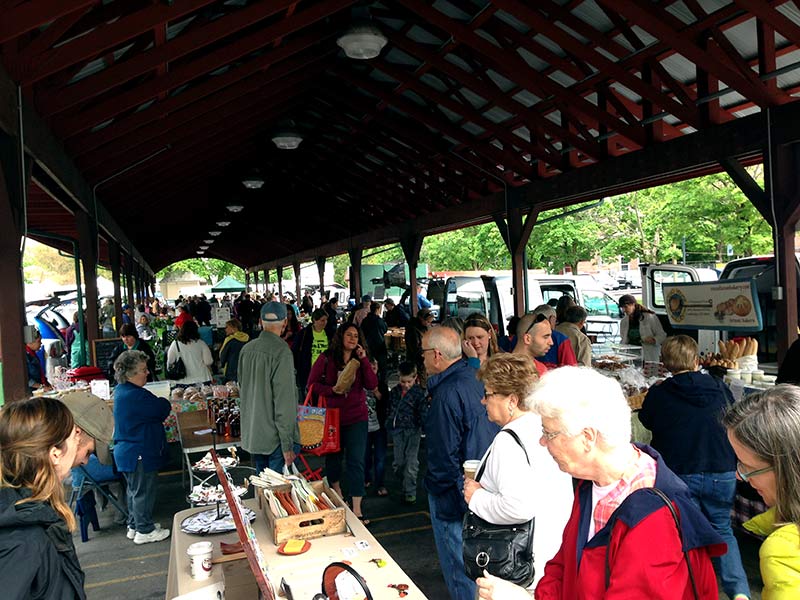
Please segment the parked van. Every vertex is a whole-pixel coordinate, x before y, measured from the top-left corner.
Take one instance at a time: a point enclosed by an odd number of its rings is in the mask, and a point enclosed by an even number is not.
[[[586,325],[587,333],[601,342],[619,341],[620,310],[617,303],[590,275],[547,275],[528,273],[528,307],[532,309],[553,299],[557,300],[564,295],[569,295],[589,313]],[[511,272],[500,275],[467,276],[450,277],[444,282],[445,300],[440,316],[442,320],[450,316],[458,316],[464,318],[475,311],[486,315],[495,326],[499,335],[507,335],[507,322],[514,314],[514,303]]]

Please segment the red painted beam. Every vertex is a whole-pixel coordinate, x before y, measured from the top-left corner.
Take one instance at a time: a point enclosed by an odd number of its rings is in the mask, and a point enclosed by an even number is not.
[[[35,70],[31,72],[25,80],[26,84],[34,83],[76,64],[84,64],[111,49],[120,46],[127,41],[147,32],[157,26],[175,21],[215,1],[216,0],[184,0],[170,4],[157,2],[132,14],[123,16],[114,22],[104,23],[90,32],[75,39],[64,45],[44,53],[37,62]]]
[[[780,103],[779,99],[772,96],[763,84],[755,85],[747,78],[711,56],[687,37],[679,32],[684,24],[665,10],[650,3],[645,4],[637,0],[598,0],[610,10],[616,10],[630,21],[666,43],[700,68],[712,74],[746,97],[754,101],[761,106],[771,106]]]
[[[41,100],[38,107],[43,116],[51,116],[156,68],[165,61],[173,61],[234,33],[286,8],[294,0],[275,0],[268,2],[261,2],[203,26],[116,66],[100,72]],[[148,92],[143,99],[135,100],[135,95],[123,93],[115,99],[125,104],[123,110],[148,100],[161,92],[173,88],[199,76],[231,63],[240,58],[271,43],[275,40],[308,26],[351,5],[356,0],[328,0],[304,11],[232,42],[217,50],[198,59],[155,81],[156,93]],[[103,111],[107,106],[107,102],[92,110],[104,114],[95,124],[120,113],[121,109],[107,117]]]
[[[260,71],[267,71],[253,79],[263,78],[264,83],[271,83],[309,66],[318,59],[325,59],[337,49],[333,47],[317,50],[311,57],[304,55],[290,61],[286,59],[305,50],[321,40],[318,36],[313,34],[298,38],[278,49],[247,62],[216,77],[211,78],[188,89],[177,95],[168,98],[130,116],[117,120],[103,129],[72,138],[66,145],[69,152],[76,156],[99,147],[149,124],[157,122],[177,110],[204,101],[216,102],[212,98],[229,94],[238,95],[234,90],[239,82]]]
[[[154,145],[162,146],[164,137],[171,131],[184,127],[205,127],[206,118],[216,118],[221,114],[237,111],[246,106],[272,99],[286,93],[290,95],[293,89],[319,71],[320,67],[304,72],[297,72],[273,85],[260,77],[253,77],[229,89],[226,94],[218,94],[211,98],[170,114],[169,118],[149,125],[118,139],[111,145],[103,147],[85,155],[76,161],[80,170],[89,170],[110,161],[121,155],[127,155],[138,146],[154,140]]]
[[[99,0],[33,0],[4,12],[0,21],[0,44],[7,42],[50,22],[72,13],[97,4]]]
[[[307,26],[352,3],[354,0],[331,0],[331,3],[318,5],[266,29],[241,39],[217,51],[178,68],[162,77],[139,86],[112,98],[86,111],[56,122],[53,126],[62,137],[70,137],[118,115],[126,109],[135,107],[155,97],[162,91],[172,89],[208,73],[270,43],[277,37]],[[294,41],[271,52],[284,57]],[[300,44],[304,46],[308,43],[304,41]]]

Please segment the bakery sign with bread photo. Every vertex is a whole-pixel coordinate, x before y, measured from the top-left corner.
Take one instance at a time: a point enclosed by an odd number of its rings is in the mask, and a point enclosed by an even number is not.
[[[663,283],[663,290],[666,306],[666,312],[671,325],[676,328],[691,329],[707,329],[748,331],[759,331],[764,328],[754,280],[749,278],[710,282],[698,282],[677,284],[673,283]]]

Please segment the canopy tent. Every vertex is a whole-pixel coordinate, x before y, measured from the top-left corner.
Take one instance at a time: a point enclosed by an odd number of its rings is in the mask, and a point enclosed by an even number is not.
[[[242,292],[246,289],[244,284],[239,282],[230,276],[226,276],[211,288],[211,292],[214,293]]]

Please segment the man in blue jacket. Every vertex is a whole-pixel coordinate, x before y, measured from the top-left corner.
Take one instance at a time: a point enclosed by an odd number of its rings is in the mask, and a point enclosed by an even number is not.
[[[475,600],[476,583],[465,575],[462,551],[462,519],[467,508],[462,496],[463,482],[462,467],[464,460],[481,459],[500,428],[489,421],[485,408],[481,403],[484,393],[483,384],[477,380],[475,371],[462,358],[461,340],[457,332],[447,327],[436,327],[425,333],[422,339],[421,350],[429,377],[427,383],[431,398],[431,405],[425,425],[428,458],[425,485],[428,495],[432,526],[441,566],[452,600]]]

